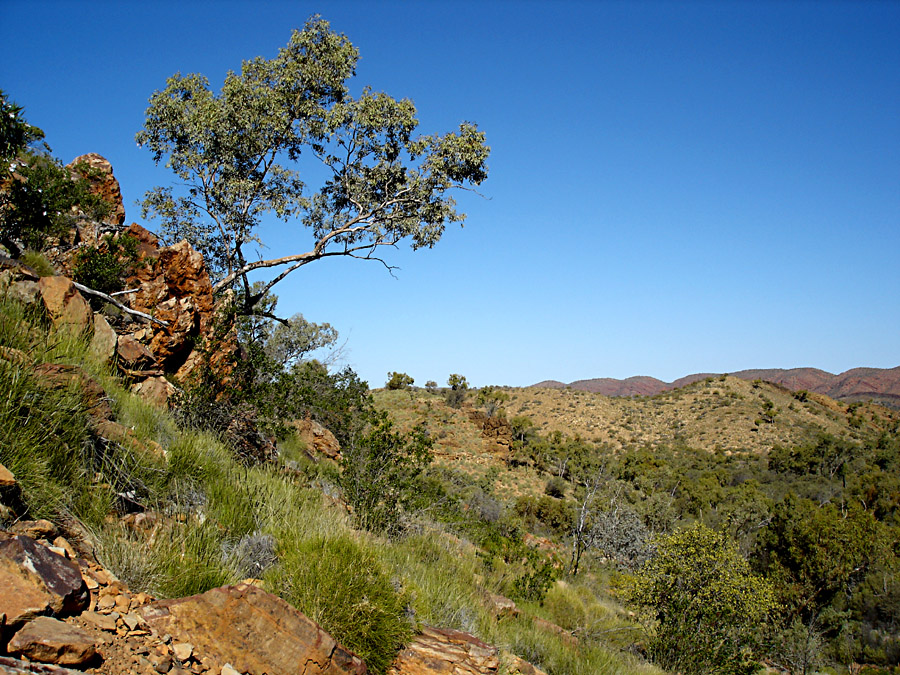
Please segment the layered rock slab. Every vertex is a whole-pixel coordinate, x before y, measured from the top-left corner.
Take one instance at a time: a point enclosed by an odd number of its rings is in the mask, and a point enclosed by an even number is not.
[[[469,634],[458,631],[425,626],[420,634],[401,652],[387,675],[493,675],[499,672],[500,663],[497,648],[486,644]]]
[[[170,634],[175,641],[188,643],[215,661],[219,667],[230,664],[240,672],[256,675],[314,675],[321,673],[331,675],[365,675],[367,669],[361,659],[338,643],[314,622],[279,598],[247,583],[217,588],[198,595],[155,602],[140,609],[145,622],[160,634]]]

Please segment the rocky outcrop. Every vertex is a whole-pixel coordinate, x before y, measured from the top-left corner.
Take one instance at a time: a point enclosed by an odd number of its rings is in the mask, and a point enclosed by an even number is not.
[[[363,675],[367,669],[358,657],[340,645],[316,624],[284,601],[250,584],[243,583],[214,589],[202,594],[179,599],[158,601],[142,608],[141,615],[148,625],[159,633],[167,633],[177,641],[190,644],[204,653],[220,667],[229,664],[242,673],[285,675],[327,673],[331,675]]]
[[[129,296],[130,308],[153,315],[169,325],[153,324],[143,336],[157,361],[166,372],[175,373],[181,380],[191,374],[183,369],[195,344],[212,326],[214,305],[211,283],[202,256],[185,241],[166,248],[153,250],[157,239],[138,225],[133,224],[125,232],[136,237],[141,244],[140,252],[142,263],[127,281],[128,287],[139,289]]]
[[[422,631],[399,655],[389,671],[389,675],[492,675],[499,672],[500,664],[497,648],[488,645],[469,634],[458,631],[425,626]]]
[[[512,444],[512,430],[505,418],[496,416],[489,416],[479,410],[469,410],[468,415],[470,420],[482,429],[482,438],[494,445],[500,450],[508,450]]]
[[[297,436],[305,443],[308,449],[336,461],[341,460],[341,450],[339,442],[330,431],[314,420],[307,418],[290,423],[297,430]]]
[[[121,226],[125,219],[125,211],[119,181],[114,177],[112,167],[109,161],[97,153],[89,153],[75,158],[67,167],[89,182],[91,191],[111,205],[111,213],[104,221],[111,225]]]

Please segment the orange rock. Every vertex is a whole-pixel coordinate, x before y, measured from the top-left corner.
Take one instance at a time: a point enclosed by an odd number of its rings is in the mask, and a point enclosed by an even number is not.
[[[469,634],[457,631],[427,627],[400,653],[387,675],[492,675],[499,672],[500,665],[497,648],[488,645]]]
[[[76,288],[71,280],[62,276],[43,277],[38,281],[38,285],[44,305],[53,324],[58,327],[65,326],[80,332],[84,332],[93,328],[93,314],[88,303]]]
[[[299,672],[313,675],[324,673],[331,675],[363,675],[367,672],[365,664],[355,655],[341,646],[315,623],[281,599],[251,585],[239,584],[213,589],[203,594],[183,598],[157,601],[138,610],[149,625],[160,634],[170,634],[175,642],[189,642],[193,647],[193,652],[203,654],[219,671],[226,663],[243,673],[267,673],[271,675],[294,675]]]
[[[27,536],[21,535],[12,536],[0,531],[0,614],[5,614],[7,626],[14,626],[48,611],[60,615],[80,612],[87,607],[90,596],[77,566],[66,558],[56,554]]]
[[[327,429],[317,422],[308,418],[290,423],[297,431],[299,438],[305,442],[308,448],[336,461],[341,459],[340,445],[335,436]]]
[[[95,153],[89,153],[75,158],[67,167],[74,170],[76,165],[83,164],[93,171],[87,172],[81,171],[77,172],[89,181],[91,192],[108,202],[112,207],[111,213],[106,220],[109,224],[121,226],[125,219],[125,211],[119,183],[113,175],[113,171],[110,162],[100,155]]]
[[[31,621],[15,634],[6,648],[10,654],[25,656],[34,661],[53,664],[78,666],[87,663],[97,655],[93,634],[77,627],[69,625],[54,618],[41,616]]]

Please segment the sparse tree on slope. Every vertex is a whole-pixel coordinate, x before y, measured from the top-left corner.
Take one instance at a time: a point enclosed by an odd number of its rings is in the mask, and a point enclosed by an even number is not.
[[[166,239],[187,238],[204,254],[215,280],[214,290],[221,291],[237,284],[243,298],[239,313],[250,314],[269,290],[293,271],[313,261],[338,255],[381,261],[380,250],[407,240],[416,249],[435,245],[447,224],[464,220],[451,195],[454,190],[480,184],[487,177],[485,137],[472,123],[462,123],[456,132],[441,135],[413,136],[418,123],[414,103],[365,89],[357,99],[349,95],[346,80],[353,75],[359,53],[346,37],[333,32],[326,21],[313,17],[270,61],[260,57],[244,62],[240,73],[229,72],[219,94],[212,92],[205,76],[175,74],[151,97],[144,127],[136,139],[177,174],[180,187],[158,187],[148,192],[143,204],[145,215],[161,217]],[[310,248],[268,258],[256,258],[261,241],[258,227],[268,213],[286,222],[295,221],[312,233]],[[324,166],[328,177],[318,191],[308,196],[299,168],[302,159]],[[264,270],[274,271],[258,289],[252,289],[247,275]]]

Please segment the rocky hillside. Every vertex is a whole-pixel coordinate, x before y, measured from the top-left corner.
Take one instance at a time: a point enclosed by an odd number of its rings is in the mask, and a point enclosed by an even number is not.
[[[785,387],[793,391],[804,390],[825,395],[837,400],[854,401],[871,401],[895,408],[900,408],[900,366],[890,369],[866,368],[855,368],[837,375],[813,368],[775,369],[757,369],[734,372],[731,376],[745,380],[762,380]],[[650,396],[685,386],[694,382],[714,376],[710,373],[700,373],[686,376],[670,383],[646,376],[633,377],[622,380],[603,378],[579,380],[566,384],[553,380],[543,381],[532,386],[537,388],[570,389],[602,394],[606,396]]]
[[[509,389],[508,415],[528,415],[542,432],[558,431],[608,444],[612,447],[686,445],[697,449],[766,452],[776,444],[786,446],[800,444],[821,433],[857,439],[868,433],[895,428],[900,421],[900,413],[876,404],[838,402],[823,394],[799,392],[765,381],[744,379],[729,375],[711,377],[661,393],[626,398],[572,389],[537,388]]]
[[[529,481],[515,471],[506,476],[505,461],[511,449],[512,434],[508,422],[516,417],[527,417],[541,435],[555,432],[604,445],[613,450],[686,446],[699,450],[765,453],[777,445],[787,447],[799,445],[825,434],[858,441],[884,432],[895,433],[900,426],[900,412],[874,403],[836,401],[828,396],[804,391],[798,392],[764,381],[750,381],[729,375],[711,377],[654,395],[621,397],[564,388],[502,388],[509,400],[504,402],[505,422],[494,417],[490,422],[476,409],[471,398],[464,410],[450,408],[440,396],[420,391],[399,392],[381,391],[376,394],[380,406],[409,428],[419,422],[435,432],[437,457],[444,462],[464,465],[472,472],[478,467],[498,466],[498,489],[527,495]]]
[[[296,420],[280,441],[254,430],[252,419],[236,415],[222,435],[176,421],[166,408],[199,365],[223,368],[234,347],[228,336],[209,360],[200,350],[216,312],[203,258],[185,242],[166,248],[138,224],[125,227],[120,198],[107,222],[84,219],[45,253],[40,272],[9,257],[0,259],[0,451],[0,673],[187,675],[267,675],[305,673],[417,675],[541,675],[544,671],[522,657],[529,654],[553,672],[593,672],[621,675],[659,672],[599,637],[634,622],[620,606],[598,604],[596,582],[578,580],[577,591],[564,582],[541,589],[564,598],[578,592],[583,611],[559,613],[566,624],[526,596],[522,607],[506,597],[534,575],[534,566],[561,566],[558,546],[504,534],[496,525],[499,504],[463,470],[453,476],[453,487],[477,492],[487,515],[477,515],[455,494],[448,522],[477,525],[475,544],[428,517],[428,509],[449,509],[449,500],[436,496],[399,540],[358,529],[335,481],[341,472],[341,449],[334,435],[311,420]],[[123,291],[106,295],[73,281],[70,275],[81,250],[100,256],[126,237],[136,242],[136,257]],[[483,436],[490,448],[510,443],[505,428],[470,410],[462,414],[477,431],[437,455],[466,452],[478,467]],[[95,188],[113,200],[119,194],[109,165],[99,156],[89,156]],[[514,547],[499,557],[481,544],[498,538]],[[603,627],[596,638],[574,636],[587,624]],[[443,490],[438,477],[428,488]]]

